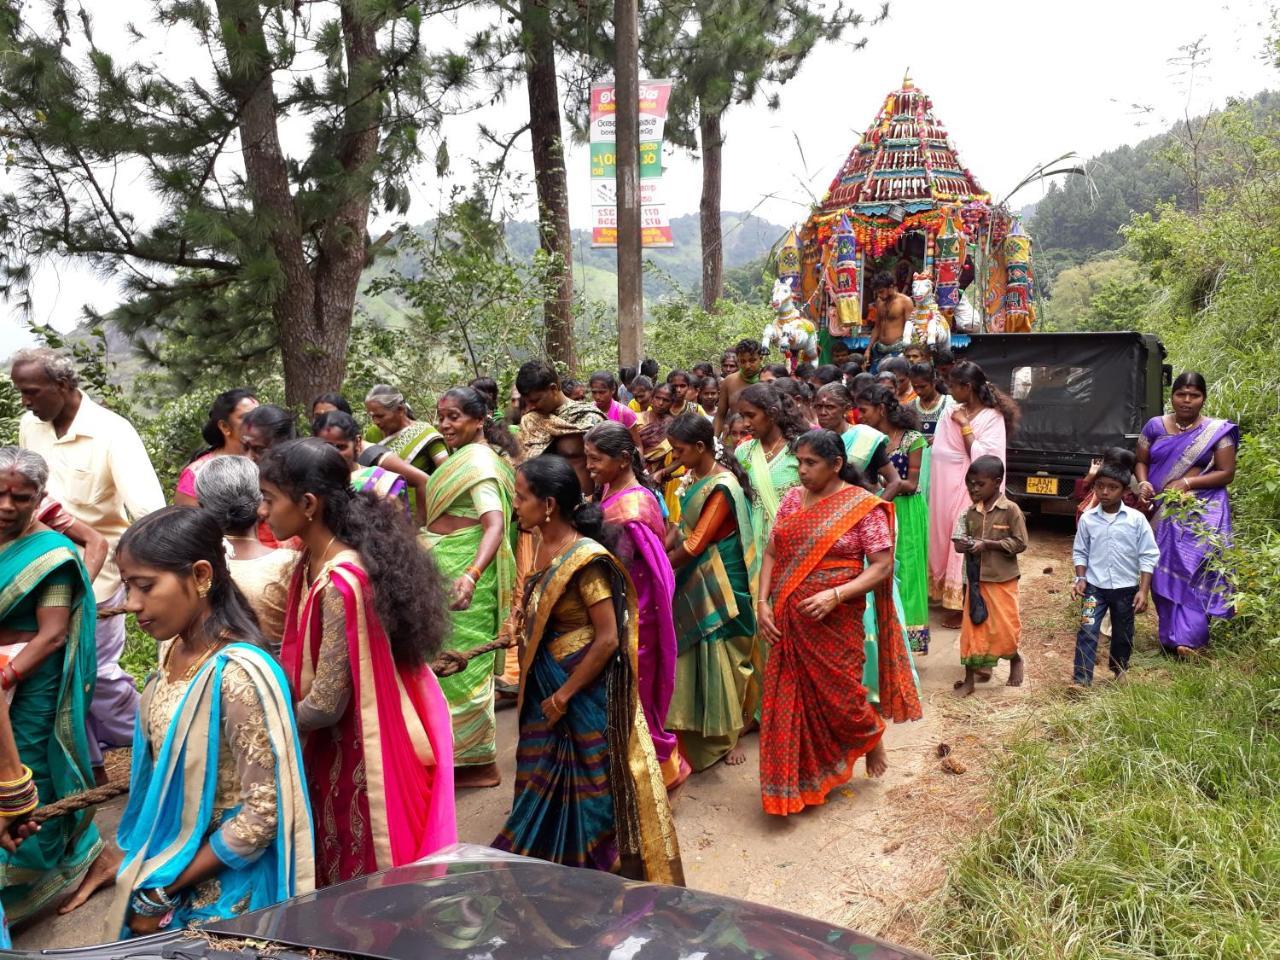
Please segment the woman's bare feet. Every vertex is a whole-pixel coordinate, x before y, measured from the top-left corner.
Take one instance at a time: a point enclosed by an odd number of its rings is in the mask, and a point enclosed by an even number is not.
[[[887,753],[882,740],[866,755],[866,764],[868,776],[876,778],[882,777],[888,768]]]
[[[1175,651],[1178,658],[1185,661],[1195,660],[1200,654],[1200,649],[1184,646],[1176,646]]]
[[[724,758],[725,765],[734,766],[744,764],[747,758],[744,749],[739,745],[735,745]]]
[[[502,781],[496,762],[491,764],[455,766],[454,771],[454,788],[489,788],[499,786]]]
[[[64,915],[73,911],[82,905],[99,889],[114,885],[117,871],[123,859],[122,853],[113,841],[108,841],[102,851],[90,866],[76,892],[58,908],[58,913]]]
[[[942,627],[946,629],[958,629],[962,626],[963,614],[961,611],[954,611],[948,610],[943,613],[941,620]]]
[[[1009,679],[1006,686],[1014,687],[1018,687],[1022,685],[1025,673],[1025,661],[1020,655],[1016,655],[1011,660]]]
[[[958,700],[972,695],[975,690],[976,671],[972,668],[967,668],[963,679],[953,684],[953,694]]]

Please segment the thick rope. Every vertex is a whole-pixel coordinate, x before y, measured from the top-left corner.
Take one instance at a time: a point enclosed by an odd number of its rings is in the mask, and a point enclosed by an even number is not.
[[[40,824],[53,818],[78,811],[107,802],[130,791],[128,780],[111,783],[68,796],[33,811],[27,819]],[[500,638],[465,652],[443,651],[431,665],[432,672],[441,677],[452,676],[463,671],[471,660],[484,654],[509,648],[514,645],[505,639]],[[109,607],[98,614],[115,615]]]

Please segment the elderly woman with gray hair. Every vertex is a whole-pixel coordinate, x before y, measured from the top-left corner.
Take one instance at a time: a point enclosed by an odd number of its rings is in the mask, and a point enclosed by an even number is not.
[[[95,644],[96,605],[89,576],[71,540],[40,522],[38,515],[48,478],[48,467],[42,456],[20,447],[0,447],[0,690],[7,705],[7,721],[0,724],[0,900],[10,922],[30,916],[62,894],[96,860],[104,847],[89,810],[54,818],[15,848],[10,826],[35,808],[94,786],[86,724],[96,673]],[[105,861],[89,874],[99,883],[109,877],[114,865]]]
[[[411,409],[400,391],[386,384],[379,384],[372,387],[365,399],[365,408],[373,424],[373,429],[367,433],[366,439],[380,444],[397,457],[429,475],[449,456],[449,450],[441,434],[428,422],[415,420]]]
[[[273,549],[262,544],[257,535],[258,510],[261,499],[258,468],[250,459],[237,456],[224,456],[209,462],[196,478],[196,491],[201,507],[217,521],[227,546],[227,566],[232,579],[247,599],[255,614],[273,656],[278,657],[284,629],[289,585],[299,553],[284,547]]]

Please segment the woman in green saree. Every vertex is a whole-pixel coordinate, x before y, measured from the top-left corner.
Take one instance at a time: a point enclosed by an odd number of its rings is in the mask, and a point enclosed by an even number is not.
[[[41,803],[47,804],[94,786],[85,722],[94,687],[96,606],[88,575],[72,542],[35,520],[48,477],[48,466],[38,454],[14,446],[0,448],[0,644],[10,647],[0,673],[0,687],[10,703],[9,714],[22,765],[30,769]],[[50,820],[15,851],[0,851],[0,899],[9,922],[29,917],[69,888],[104,849],[90,809]]]
[[[448,390],[438,401],[438,422],[451,454],[432,475],[427,487],[425,541],[442,575],[454,584],[446,650],[461,654],[495,640],[510,611],[516,574],[514,550],[516,531],[511,521],[515,478],[511,463],[520,451],[515,437],[491,418],[483,396],[468,386]],[[439,679],[450,708],[454,735],[455,786],[460,787],[494,787],[502,782],[496,763],[494,676],[506,659],[494,652],[472,658],[462,672]]]
[[[440,432],[427,422],[414,419],[413,414],[400,391],[386,384],[379,384],[372,387],[365,399],[365,408],[373,424],[366,434],[365,440],[380,444],[397,457],[427,474],[431,474],[449,456],[449,450]]]
[[[757,641],[752,583],[760,568],[749,506],[752,484],[732,455],[717,460],[713,423],[700,414],[689,413],[673,419],[667,433],[676,461],[694,476],[682,497],[680,523],[668,535],[667,554],[676,573],[674,615],[677,639],[676,680],[666,727],[677,734],[680,751],[695,772],[703,770],[724,758],[731,766],[746,761],[737,741],[758,712],[764,668]]]

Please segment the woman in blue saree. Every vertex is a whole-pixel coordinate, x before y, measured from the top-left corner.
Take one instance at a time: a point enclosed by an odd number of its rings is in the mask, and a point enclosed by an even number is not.
[[[1229,586],[1212,567],[1216,553],[1229,544],[1232,533],[1228,487],[1235,475],[1239,430],[1232,421],[1202,416],[1208,385],[1198,372],[1184,372],[1174,381],[1171,392],[1172,414],[1152,418],[1144,427],[1138,440],[1136,473],[1143,499],[1164,494],[1153,525],[1161,556],[1152,579],[1152,593],[1158,617],[1159,641],[1165,650],[1183,657],[1193,656],[1208,644],[1210,617],[1226,618],[1233,614]],[[1173,509],[1179,496],[1195,498],[1190,512]]]
[[[105,933],[109,937],[137,935],[216,920],[259,909],[314,889],[313,833],[298,738],[286,678],[267,652],[251,608],[231,579],[225,560],[220,529],[215,519],[198,509],[172,507],[150,514],[129,528],[117,547],[117,559],[128,593],[127,608],[153,638],[175,638],[162,646],[159,666],[143,691],[134,739],[129,801],[117,836],[123,855]]]
[[[566,865],[601,870],[652,882],[683,884],[682,867],[667,793],[640,702],[638,680],[638,619],[634,586],[616,558],[598,541],[612,537],[599,506],[584,501],[575,469],[559,456],[544,455],[525,462],[516,474],[515,511],[521,531],[541,533],[532,571],[526,579],[515,800],[507,821],[493,847]]]
[[[13,740],[24,769],[19,779],[30,777],[30,787],[44,805],[93,786],[85,722],[95,677],[95,602],[88,576],[71,541],[35,520],[49,472],[41,456],[17,447],[0,447],[0,646],[0,688],[6,701]],[[33,915],[75,882],[103,849],[91,809],[51,820],[14,850],[0,850],[0,902],[10,922]],[[0,811],[9,805],[0,796]]]

